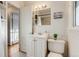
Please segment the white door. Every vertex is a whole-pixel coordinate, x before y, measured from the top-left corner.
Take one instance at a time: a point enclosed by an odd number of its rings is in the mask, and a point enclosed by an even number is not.
[[[2,14],[1,10],[2,8],[0,6],[0,57],[3,57],[4,55],[4,53],[5,49],[4,51],[5,47],[5,24],[4,19],[1,18],[2,15],[1,12]]]

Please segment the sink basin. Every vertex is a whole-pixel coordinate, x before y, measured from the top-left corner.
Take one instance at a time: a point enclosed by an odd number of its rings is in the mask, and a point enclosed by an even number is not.
[[[43,38],[47,38],[49,36],[45,33],[43,34],[39,33],[41,34],[34,34],[33,37]]]

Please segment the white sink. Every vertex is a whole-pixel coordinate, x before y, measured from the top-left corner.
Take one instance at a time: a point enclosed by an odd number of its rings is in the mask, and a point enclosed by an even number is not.
[[[45,33],[43,34],[34,34],[33,37],[36,38],[36,37],[41,38],[46,38],[47,41],[48,36],[49,35]]]

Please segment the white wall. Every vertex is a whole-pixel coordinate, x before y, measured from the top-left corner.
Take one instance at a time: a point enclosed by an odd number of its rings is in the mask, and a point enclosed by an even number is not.
[[[4,57],[6,52],[5,50],[6,48],[6,19],[1,19],[1,15],[2,16],[4,16],[5,12],[5,9],[3,7],[2,9],[0,5],[0,57]],[[3,11],[3,12],[2,13],[2,11]],[[4,15],[2,15],[2,14],[3,14]]]
[[[26,39],[27,37],[26,36],[31,33],[32,33],[32,10],[30,5],[29,7],[25,7],[21,8],[20,13],[20,50],[26,52]]]
[[[33,5],[32,6],[46,4],[50,9],[51,7],[51,25],[47,26],[40,26],[39,28],[39,32],[43,32],[47,31],[50,35],[51,36],[53,37],[53,33],[57,33],[58,35],[58,39],[62,39],[67,41],[65,42],[67,43],[68,38],[67,32],[68,24],[68,15],[67,17],[68,13],[68,5],[67,7],[68,2],[64,1],[66,2],[60,1],[62,2],[58,1],[54,1],[50,2],[43,2],[33,3]],[[54,12],[63,12],[63,18],[61,19],[54,19],[53,15],[54,17]],[[68,56],[68,47],[67,49],[68,44],[67,44],[66,44],[65,49],[65,53],[64,56]]]
[[[79,28],[77,27],[73,27],[73,24],[74,18],[72,17],[76,16],[72,13],[74,13],[73,6],[73,2],[69,2],[67,6],[68,10],[68,38],[69,50],[69,56],[72,57],[79,57],[79,45],[78,47],[79,43]]]
[[[69,30],[69,41],[68,39],[69,47],[69,56],[72,57],[79,57],[79,45],[78,47],[79,43],[79,30]]]
[[[47,25],[43,26],[45,25],[38,27],[39,28],[39,32],[43,32],[47,31],[49,33],[53,36],[53,33],[58,33],[58,39],[62,39],[67,40],[67,21],[66,14],[65,10],[66,12],[65,8],[66,10],[65,6],[66,8],[66,2],[60,2],[55,1],[51,2],[31,2],[33,8],[33,6],[35,6],[45,4],[50,8],[51,8],[51,25],[45,26]],[[54,19],[53,15],[54,17],[54,12],[63,12],[63,18],[59,19]]]

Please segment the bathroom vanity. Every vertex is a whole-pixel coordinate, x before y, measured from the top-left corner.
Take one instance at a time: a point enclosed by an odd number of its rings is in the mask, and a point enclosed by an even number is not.
[[[49,8],[45,8],[38,11],[39,10],[33,10],[32,13],[32,33],[34,34],[27,34],[26,37],[26,53],[28,57],[45,57],[47,52],[47,37],[48,39],[47,29],[41,28],[44,26],[50,26],[51,24],[51,9]]]
[[[31,34],[27,36],[26,45],[26,52],[28,57],[45,57],[46,56],[47,48],[47,35],[45,34],[39,35],[41,34],[35,34],[31,35]]]

